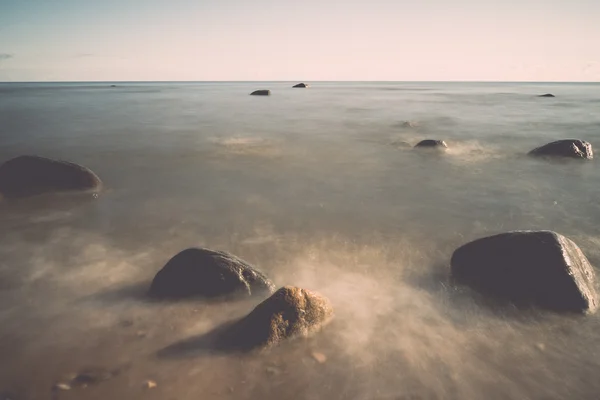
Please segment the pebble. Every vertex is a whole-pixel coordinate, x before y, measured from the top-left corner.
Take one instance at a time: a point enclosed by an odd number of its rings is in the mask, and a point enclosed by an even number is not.
[[[58,383],[53,386],[53,390],[59,390],[66,391],[71,389],[71,386],[65,383]]]
[[[157,387],[157,383],[156,382],[151,380],[148,380],[144,382],[143,385],[144,388],[149,389]]]
[[[322,364],[326,362],[327,358],[323,353],[316,352],[312,352],[311,354],[312,356],[318,363]]]

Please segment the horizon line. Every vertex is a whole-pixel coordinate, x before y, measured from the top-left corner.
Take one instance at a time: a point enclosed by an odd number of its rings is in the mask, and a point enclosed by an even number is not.
[[[593,84],[600,83],[600,81],[510,81],[488,80],[304,80],[306,81],[298,80],[85,80],[65,81],[59,80],[35,81],[0,81],[0,84],[38,83],[252,83],[257,82],[282,83],[305,82],[321,82],[328,83],[332,82],[347,83],[362,83],[366,82],[377,83],[535,83],[546,84],[569,83],[580,83]]]

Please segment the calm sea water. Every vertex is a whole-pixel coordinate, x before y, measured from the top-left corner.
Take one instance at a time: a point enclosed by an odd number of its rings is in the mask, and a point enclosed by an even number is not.
[[[600,84],[316,82],[308,89],[292,89],[290,82],[230,83],[117,83],[114,89],[107,83],[0,84],[0,162],[23,153],[70,160],[88,166],[104,180],[106,190],[97,198],[61,195],[0,204],[0,390],[16,399],[50,399],[52,385],[87,367],[119,369],[119,375],[96,385],[59,393],[62,399],[445,399],[600,399],[600,316],[572,317],[533,311],[492,310],[471,293],[448,284],[449,260],[454,248],[481,236],[513,229],[552,229],[575,240],[594,264],[600,267],[600,172],[597,159],[586,163],[529,159],[524,153],[551,140],[576,137],[600,147]],[[147,303],[142,295],[154,275],[172,255],[189,246],[203,246],[232,252],[263,269],[279,286],[290,284],[317,290],[332,300],[337,319],[311,339],[292,341],[260,355],[221,354],[199,349],[171,354],[162,350],[178,342],[203,335],[227,321],[248,313],[258,300],[208,304],[197,301],[169,304]],[[415,143],[425,138],[445,139],[450,149],[442,155],[401,147],[397,142]],[[264,88],[273,91],[270,97],[248,96],[251,91]],[[159,385],[149,390],[141,388],[147,378]],[[322,364],[312,354],[326,355]],[[551,92],[557,98],[537,98]]]

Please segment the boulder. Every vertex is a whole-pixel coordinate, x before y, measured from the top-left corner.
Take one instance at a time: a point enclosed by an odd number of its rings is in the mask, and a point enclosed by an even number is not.
[[[36,156],[20,156],[7,161],[0,166],[0,194],[6,197],[23,197],[52,192],[99,190],[103,184],[96,174],[84,166],[64,161],[59,161]]]
[[[556,311],[568,311],[590,313],[596,310],[598,302],[594,270],[585,256],[576,244],[566,237],[551,231],[513,231],[476,240],[457,249],[451,257],[451,269],[453,277],[458,283],[465,284],[485,295],[510,302],[518,306],[535,306]]]
[[[295,85],[294,84],[293,88],[305,88],[309,86],[310,85],[308,85],[304,83],[299,83]]]
[[[156,274],[149,290],[149,295],[154,298],[171,299],[183,298],[196,296],[208,298],[231,295],[241,295],[250,296],[263,293],[272,293],[275,287],[267,277],[253,266],[237,257],[226,252],[209,250],[204,248],[189,248],[182,251],[169,260],[165,266]]]
[[[546,94],[540,95],[537,97],[547,97],[545,98],[556,97],[552,94],[548,93]]]
[[[255,307],[253,311],[232,326],[224,337],[229,346],[247,350],[257,348],[263,348],[272,346],[285,339],[296,337],[306,337],[319,330],[333,318],[333,309],[328,299],[312,291],[296,287],[286,286],[278,290],[270,297]]]
[[[537,156],[556,156],[583,159],[593,159],[593,154],[592,145],[587,141],[576,139],[566,139],[552,142],[537,148],[529,152],[530,155]]]
[[[267,96],[271,94],[270,90],[257,90],[253,92],[250,94],[253,95]]]
[[[433,148],[444,149],[448,147],[444,140],[437,140],[427,139],[421,141],[414,146],[416,148]]]

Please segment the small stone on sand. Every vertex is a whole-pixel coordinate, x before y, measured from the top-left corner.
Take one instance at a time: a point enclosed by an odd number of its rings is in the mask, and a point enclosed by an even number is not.
[[[144,382],[143,385],[144,388],[149,389],[157,387],[157,383],[156,382],[151,380],[148,380]]]
[[[54,385],[52,389],[55,390],[59,390],[66,391],[71,389],[71,386],[65,383],[58,383]]]
[[[316,352],[312,352],[311,354],[312,356],[318,363],[322,364],[326,362],[327,358],[323,353]]]

